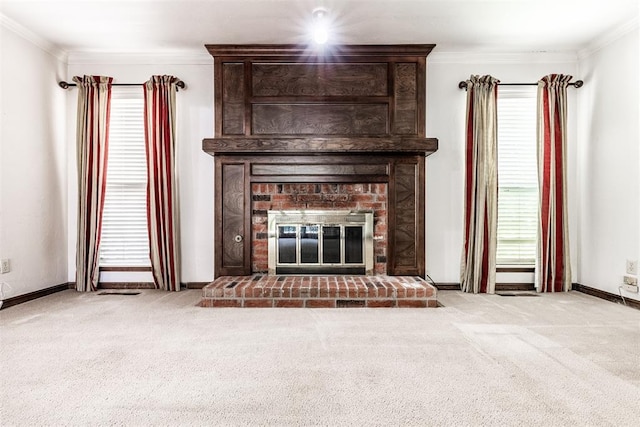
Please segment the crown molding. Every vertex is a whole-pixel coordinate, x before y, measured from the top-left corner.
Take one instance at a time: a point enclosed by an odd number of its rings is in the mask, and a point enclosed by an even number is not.
[[[67,61],[67,53],[54,44],[13,20],[0,12],[0,25],[10,31],[34,45],[59,60],[66,63]]]
[[[635,30],[640,29],[640,20],[639,16],[636,16],[631,19],[615,27],[610,31],[606,32],[602,35],[594,39],[586,48],[582,49],[578,52],[578,58],[581,60],[590,56]]]
[[[70,52],[68,55],[68,64],[73,65],[114,65],[165,65],[169,64],[186,65],[213,65],[213,58],[203,49],[202,53],[193,51],[175,52],[177,51],[165,52],[103,52]]]
[[[508,64],[515,64],[524,63],[528,64],[537,63],[576,63],[578,58],[576,52],[522,52],[514,53],[486,52],[469,52],[465,51],[451,52],[443,51],[445,52],[432,52],[427,59],[428,64]]]

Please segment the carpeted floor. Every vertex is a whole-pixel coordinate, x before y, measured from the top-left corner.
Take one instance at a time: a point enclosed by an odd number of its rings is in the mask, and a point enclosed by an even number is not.
[[[25,425],[386,425],[636,426],[640,417],[640,311],[574,292],[526,298],[464,294],[454,291],[440,291],[437,299],[446,306],[435,309],[217,309],[196,307],[202,291],[172,293],[144,290],[138,295],[98,295],[66,291],[0,311],[0,426]]]

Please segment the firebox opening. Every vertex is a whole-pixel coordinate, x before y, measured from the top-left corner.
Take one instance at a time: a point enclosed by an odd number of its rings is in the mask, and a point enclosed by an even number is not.
[[[369,275],[373,274],[373,211],[323,210],[290,210],[288,211],[268,211],[268,254],[269,274],[348,274]]]

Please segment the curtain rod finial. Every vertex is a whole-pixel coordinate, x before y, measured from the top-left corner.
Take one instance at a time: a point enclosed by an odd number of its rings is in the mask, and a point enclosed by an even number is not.
[[[577,88],[579,88],[583,86],[584,83],[583,80],[578,80],[574,83],[574,87]]]
[[[58,86],[64,89],[68,89],[70,85],[65,81],[60,81],[59,83],[58,81]]]
[[[460,81],[458,85],[459,89],[465,89],[467,88],[467,84],[466,81]]]

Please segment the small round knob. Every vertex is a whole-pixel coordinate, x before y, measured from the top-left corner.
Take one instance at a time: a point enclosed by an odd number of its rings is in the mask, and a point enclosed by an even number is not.
[[[241,235],[236,235],[234,238],[235,242],[239,243],[242,242],[243,238]]]

